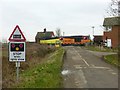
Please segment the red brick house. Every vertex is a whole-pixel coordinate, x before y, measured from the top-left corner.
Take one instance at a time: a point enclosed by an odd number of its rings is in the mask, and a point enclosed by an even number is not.
[[[111,44],[111,47],[116,48],[119,46],[120,46],[120,17],[108,17],[110,18],[105,18],[104,21],[103,25],[105,28],[105,30],[103,34],[103,41],[106,42],[107,45],[107,40],[110,40]]]

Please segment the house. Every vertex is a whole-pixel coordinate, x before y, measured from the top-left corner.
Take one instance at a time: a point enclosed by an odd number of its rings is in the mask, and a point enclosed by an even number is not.
[[[36,43],[40,43],[40,40],[43,40],[51,38],[55,36],[53,31],[46,31],[46,27],[43,32],[37,32],[36,36],[35,37],[35,41]]]
[[[93,38],[94,44],[99,45],[101,45],[103,41],[103,35],[94,35],[94,40]]]
[[[120,17],[108,17],[110,18],[105,18],[104,21],[103,25],[105,29],[104,33],[103,34],[103,41],[104,41],[106,46],[109,47],[117,48],[120,44]]]

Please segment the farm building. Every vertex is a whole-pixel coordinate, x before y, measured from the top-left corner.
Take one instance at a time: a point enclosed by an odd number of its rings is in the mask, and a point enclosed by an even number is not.
[[[51,38],[55,36],[53,31],[46,31],[46,27],[43,32],[37,32],[36,36],[35,37],[35,41],[36,43],[40,43],[40,40],[44,40],[48,38]]]
[[[108,17],[110,18],[105,18],[104,21],[103,25],[105,28],[104,34],[103,37],[103,41],[104,41],[106,46],[109,47],[117,48],[120,44],[120,39],[119,41],[120,37],[120,17]]]

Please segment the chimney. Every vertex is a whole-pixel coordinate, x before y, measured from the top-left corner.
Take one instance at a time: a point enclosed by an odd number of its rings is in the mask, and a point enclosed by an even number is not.
[[[46,33],[46,28],[44,28],[44,33]]]

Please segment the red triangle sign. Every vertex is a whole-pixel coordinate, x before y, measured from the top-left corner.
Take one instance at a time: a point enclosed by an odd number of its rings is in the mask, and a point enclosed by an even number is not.
[[[24,41],[22,42],[26,41],[26,39],[18,25],[16,25],[16,26],[9,38],[9,41],[17,42],[21,42]]]

